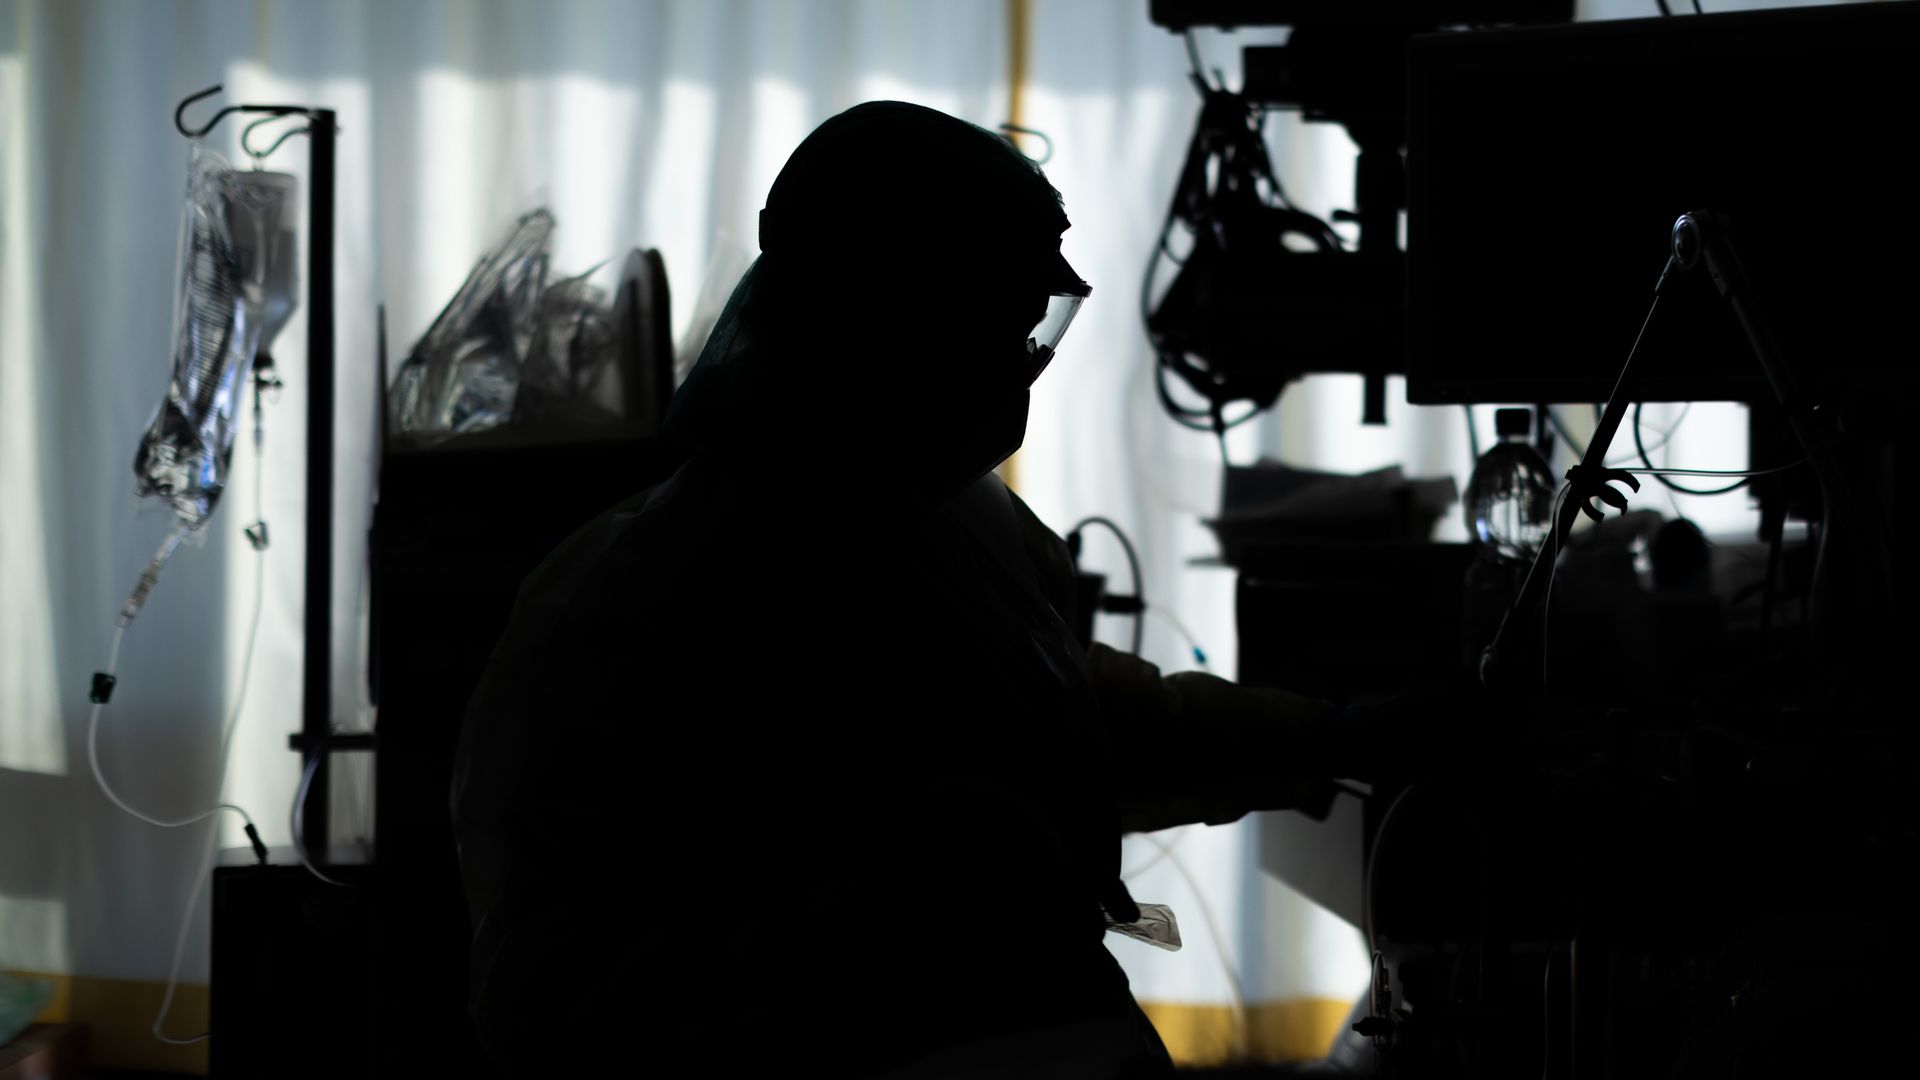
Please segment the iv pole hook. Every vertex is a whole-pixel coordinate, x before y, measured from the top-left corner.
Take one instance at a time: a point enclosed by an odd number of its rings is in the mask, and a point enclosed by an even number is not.
[[[221,92],[224,86],[217,84],[183,99],[176,108],[174,120],[177,131],[189,139],[203,137],[226,116],[236,112],[263,113],[278,116],[297,114],[310,114],[310,109],[300,106],[278,105],[229,105],[219,110],[203,125],[197,129],[189,129],[184,122],[185,109],[193,103]]]

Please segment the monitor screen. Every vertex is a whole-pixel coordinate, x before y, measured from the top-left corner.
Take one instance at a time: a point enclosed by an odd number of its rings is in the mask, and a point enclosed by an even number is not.
[[[1689,210],[1713,209],[1732,221],[1757,301],[1796,370],[1814,378],[1845,372],[1906,373],[1915,354],[1906,307],[1914,302],[1920,213],[1912,161],[1920,125],[1920,3],[1900,2],[1424,35],[1409,46],[1407,398],[1414,403],[1605,401],[1648,311],[1676,217]],[[1669,285],[1636,361],[1643,400],[1757,400],[1769,392],[1738,320],[1702,271]]]

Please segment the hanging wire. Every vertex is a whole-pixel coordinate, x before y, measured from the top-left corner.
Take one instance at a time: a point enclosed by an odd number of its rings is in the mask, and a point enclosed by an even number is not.
[[[1643,439],[1642,420],[1643,403],[1635,403],[1632,425],[1632,434],[1639,458],[1645,467],[1645,470],[1627,470],[1631,472],[1646,472],[1672,491],[1695,496],[1712,496],[1730,493],[1748,485],[1752,476],[1763,474],[1752,472],[1722,472],[1656,469]],[[1704,489],[1691,488],[1676,484],[1667,478],[1666,474],[1678,475],[1737,476],[1742,478],[1736,482],[1720,488]]]
[[[1362,931],[1371,954],[1381,952],[1374,911],[1379,854],[1400,809],[1415,788],[1410,786],[1402,789],[1388,805],[1374,833],[1363,868],[1362,889]]]
[[[164,1027],[179,981],[179,973],[193,917],[219,847],[219,824],[215,821],[209,824],[206,852],[197,871],[180,923],[163,1000],[151,1026],[151,1033],[162,1042],[174,1045],[192,1045],[208,1039],[212,1032],[181,1038],[165,1034]],[[224,779],[233,736],[247,700],[264,603],[264,553],[255,559],[254,603],[241,668],[241,675],[233,706],[227,721],[215,775]],[[256,467],[255,505],[260,503],[259,471]]]
[[[1554,524],[1549,538],[1553,548],[1545,568],[1547,575],[1544,598],[1540,645],[1541,653],[1541,685],[1544,690],[1548,685],[1548,671],[1550,616],[1551,597],[1556,574],[1557,561],[1561,551],[1560,534],[1560,514],[1565,497],[1572,490],[1573,484],[1569,480],[1560,490],[1556,496],[1550,521]]]
[[[290,822],[292,843],[297,859],[310,874],[321,881],[339,887],[348,887],[345,883],[328,876],[313,863],[305,849],[302,825],[302,818],[309,789],[325,749],[315,752],[307,763],[294,797],[290,811]]]
[[[1690,412],[1695,403],[1686,401],[1678,414],[1667,426],[1656,441],[1647,447],[1649,453],[1663,448],[1669,444]],[[1617,467],[1622,464],[1636,459],[1637,453],[1629,453],[1611,462],[1607,463],[1607,467]]]
[[[1790,471],[1806,464],[1809,459],[1804,458],[1791,464],[1758,470],[1692,470],[1661,467],[1651,468],[1629,468],[1617,471],[1635,474],[1660,476],[1669,475],[1757,478]]]
[[[1692,408],[1694,402],[1686,402],[1678,415],[1652,444],[1636,448],[1635,452],[1605,463],[1606,468],[1613,469],[1630,460],[1641,460],[1644,467],[1620,469],[1625,472],[1653,476],[1657,479],[1669,476],[1698,476],[1755,478],[1792,470],[1808,463],[1806,458],[1788,465],[1758,470],[1699,470],[1654,466],[1650,460],[1650,452],[1661,449],[1669,443]],[[1568,443],[1570,449],[1577,449],[1578,441],[1554,411],[1550,408],[1547,414],[1552,426]],[[1670,488],[1687,494],[1708,495],[1725,493],[1743,487],[1745,482],[1725,488],[1710,490],[1693,490],[1669,484]],[[1643,402],[1635,405],[1635,434],[1639,436]]]
[[[98,745],[101,711],[106,702],[103,698],[92,703],[87,730],[87,752],[92,772],[99,787],[112,803],[127,814],[155,827],[174,828],[195,824],[226,812],[239,814],[251,834],[254,830],[254,822],[243,808],[231,803],[220,803],[200,813],[173,820],[156,818],[136,809],[123,800],[108,781],[100,764]],[[117,680],[117,661],[126,628],[124,624],[115,627],[108,664],[104,673],[110,685]]]
[[[1135,547],[1127,535],[1113,520],[1099,516],[1091,516],[1080,521],[1069,533],[1070,542],[1077,554],[1078,539],[1088,525],[1100,525],[1110,531],[1121,543],[1130,569],[1133,588],[1133,598],[1140,607],[1132,613],[1134,621],[1132,644],[1132,654],[1138,656],[1142,649],[1145,602],[1141,566]]]
[[[1285,231],[1311,238],[1324,250],[1342,250],[1346,242],[1328,225],[1292,207],[1270,162],[1263,125],[1268,108],[1254,105],[1225,88],[1225,75],[1216,68],[1210,79],[1192,27],[1183,33],[1190,69],[1190,80],[1203,101],[1200,123],[1189,149],[1188,161],[1157,238],[1140,286],[1141,321],[1156,359],[1155,392],[1166,413],[1184,428],[1212,433],[1220,441],[1223,462],[1231,463],[1222,433],[1251,420],[1266,410],[1256,399],[1268,395],[1258,383],[1252,388],[1237,385],[1241,377],[1196,364],[1194,354],[1175,344],[1158,340],[1152,323],[1154,290],[1162,257],[1181,266],[1187,261],[1174,253],[1171,242],[1176,223],[1185,220],[1191,229],[1205,227],[1210,205],[1221,195],[1213,186],[1230,187],[1227,170],[1251,184],[1252,197],[1269,213],[1283,215],[1290,224]],[[1169,368],[1209,402],[1204,408],[1175,401],[1166,376]],[[1229,420],[1221,411],[1228,402],[1245,400],[1250,405],[1246,412]],[[1224,119],[1244,111],[1245,129]],[[1208,165],[1222,170],[1217,180],[1208,181]]]
[[[1171,838],[1163,844],[1153,843],[1157,853],[1135,867],[1123,871],[1121,875],[1122,880],[1130,883],[1143,874],[1169,857],[1193,826],[1188,825],[1176,828]],[[1141,838],[1152,842],[1154,838],[1147,834],[1141,834]]]
[[[1163,606],[1155,606],[1145,609],[1147,613],[1154,615],[1167,621],[1172,627],[1186,642],[1189,647],[1192,657],[1199,668],[1203,670],[1210,670],[1208,658],[1197,639],[1184,623],[1171,611]]]
[[[1250,1036],[1245,995],[1241,980],[1209,903],[1194,876],[1170,845],[1148,834],[1142,834],[1148,843],[1158,848],[1183,879],[1195,901],[1229,986],[1234,1024],[1234,1059],[1244,1059],[1248,1053]]]
[[[234,735],[248,698],[264,606],[266,537],[264,513],[264,417],[261,400],[271,384],[256,371],[254,390],[254,449],[253,494],[256,523],[245,531],[255,552],[254,599],[240,670],[240,679],[225,727],[215,775],[224,783]],[[184,1038],[170,1036],[163,1030],[179,983],[179,972],[194,914],[219,848],[219,828],[217,820],[209,824],[206,853],[196,874],[180,923],[165,993],[150,1030],[157,1040],[174,1045],[192,1045],[210,1038],[211,1031]]]

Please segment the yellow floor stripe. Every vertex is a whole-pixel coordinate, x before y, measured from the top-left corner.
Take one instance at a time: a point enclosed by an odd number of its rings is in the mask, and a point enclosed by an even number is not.
[[[96,1067],[136,1069],[207,1075],[207,1042],[186,1046],[163,1043],[152,1035],[150,1028],[166,991],[163,983],[26,972],[11,972],[24,977],[49,979],[55,986],[53,999],[37,1020],[52,1023],[80,1023],[86,1025],[89,1064]],[[208,987],[181,985],[176,989],[166,1027],[169,1036],[188,1036],[208,1030]]]
[[[1337,999],[1303,998],[1249,1005],[1244,1038],[1239,1037],[1232,1008],[1222,1005],[1197,1005],[1144,1001],[1140,1004],[1178,1064],[1207,1066],[1247,1060],[1269,1062],[1319,1059],[1325,1055],[1350,1012],[1353,1003]],[[49,979],[56,987],[51,1004],[37,1019],[49,1023],[77,1022],[87,1024],[90,1064],[98,1067],[144,1069],[206,1076],[208,1043],[180,1047],[159,1042],[148,1030],[166,989],[159,983],[14,971],[24,977]],[[209,992],[205,986],[178,987],[166,1030],[177,1037],[207,1030]]]
[[[1350,1001],[1321,998],[1304,998],[1248,1005],[1245,1038],[1237,1038],[1234,1010],[1229,1006],[1173,1004],[1145,1001],[1140,1003],[1178,1065],[1217,1065],[1240,1061],[1276,1062],[1319,1059],[1326,1055],[1353,1007]]]

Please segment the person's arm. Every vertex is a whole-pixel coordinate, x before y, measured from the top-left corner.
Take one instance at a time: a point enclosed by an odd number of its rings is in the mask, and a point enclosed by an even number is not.
[[[1090,679],[1105,718],[1112,755],[1120,769],[1123,831],[1149,831],[1190,823],[1226,823],[1256,809],[1301,808],[1322,814],[1334,794],[1328,780],[1346,765],[1331,736],[1330,710],[1321,703],[1279,691],[1248,688],[1200,672],[1164,676],[1150,663],[1095,642],[1088,653]],[[1074,620],[1075,566],[1067,545],[1038,519],[1017,494],[1010,493],[1023,543],[1039,575],[1043,593],[1069,626]]]
[[[1196,671],[1167,675],[1141,659],[1097,644],[1089,652],[1090,677],[1101,704],[1114,757],[1121,767],[1125,831],[1145,831],[1192,823],[1222,824],[1254,810],[1299,809],[1319,818],[1332,805],[1336,779],[1378,780],[1448,773],[1498,755],[1515,730],[1519,715],[1466,680],[1420,682],[1390,697],[1341,707],[1275,689],[1248,687]]]
[[[1192,823],[1223,824],[1254,810],[1299,808],[1323,813],[1333,794],[1331,779],[1355,774],[1359,755],[1353,732],[1326,703],[1273,689],[1246,687],[1199,671],[1164,675],[1149,662],[1097,643],[1089,651],[1089,671],[1107,723],[1108,738],[1122,774],[1123,831],[1149,831]]]
[[[1231,822],[1256,809],[1300,809],[1319,817],[1332,805],[1335,778],[1372,779],[1376,774],[1417,772],[1469,752],[1474,728],[1456,721],[1468,696],[1456,687],[1422,686],[1383,702],[1336,710],[1329,704],[1275,689],[1247,687],[1205,673],[1183,672],[1164,677],[1153,664],[1094,642],[1088,653],[1090,679],[1105,718],[1112,759],[1119,765],[1124,831],[1149,831],[1185,824]],[[1074,618],[1075,566],[1066,543],[1043,524],[1017,495],[1011,495],[1023,544],[1039,575],[1043,594],[1070,626]]]

